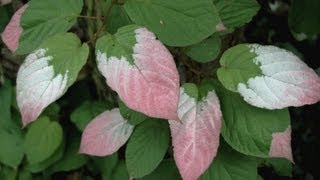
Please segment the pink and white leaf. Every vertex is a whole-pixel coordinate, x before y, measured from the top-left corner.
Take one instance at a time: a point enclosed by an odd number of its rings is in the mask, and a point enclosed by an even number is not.
[[[250,78],[246,84],[242,83],[238,84],[238,91],[249,104],[259,107],[269,109],[280,109],[291,106],[302,106],[308,104],[312,104],[320,101],[320,77],[300,59],[292,53],[274,46],[262,46],[257,44],[248,45],[253,53],[258,54],[254,61],[260,68],[263,75]]]
[[[47,49],[39,49],[28,55],[25,60],[23,64],[21,65],[17,75],[17,83],[16,87],[17,95],[17,101],[22,117],[22,121],[24,126],[33,121],[37,119],[41,112],[50,104],[62,96],[66,88],[68,75],[67,76],[68,71],[63,75],[61,74],[55,75],[53,66],[48,64],[53,58],[52,56],[46,55]]]
[[[274,133],[272,135],[273,139],[272,140],[271,147],[269,152],[269,156],[271,157],[275,157],[280,158],[282,157],[287,159],[291,161],[291,162],[295,162],[293,160],[291,144],[291,127],[288,127],[284,132]]]
[[[92,120],[86,127],[83,132],[80,149],[80,153],[98,156],[105,156],[110,155],[117,151],[123,144],[125,144],[128,139],[132,133],[134,126],[130,124],[122,117],[118,108],[112,109],[114,110],[104,112]]]
[[[21,35],[22,29],[20,24],[20,20],[22,15],[28,6],[26,3],[24,6],[23,6],[17,11],[15,13],[12,17],[10,21],[3,32],[2,31],[1,37],[3,41],[9,49],[13,52],[14,52],[17,50],[19,43],[20,33]]]
[[[106,78],[107,83],[113,90],[117,92],[121,100],[130,108],[152,117],[168,119],[178,119],[177,114],[179,91],[179,75],[172,56],[163,44],[157,40],[154,34],[145,28],[139,28],[135,30],[135,35],[136,43],[133,48],[133,54],[134,64],[130,64],[125,57],[118,58],[112,56],[108,58],[107,54],[99,51],[97,53],[98,68]]]
[[[219,144],[219,138],[221,126],[221,113],[219,101],[214,91],[209,92],[206,98],[199,102],[185,93],[183,88],[180,89],[180,98],[179,102],[178,115],[181,121],[169,121],[171,131],[174,154],[174,158],[180,173],[184,180],[196,180],[210,165],[216,155]]]

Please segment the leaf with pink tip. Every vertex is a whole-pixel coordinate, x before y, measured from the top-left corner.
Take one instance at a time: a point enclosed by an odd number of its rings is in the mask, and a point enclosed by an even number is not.
[[[316,103],[320,101],[320,77],[298,57],[289,51],[273,46],[265,46],[257,44],[241,44],[228,49],[222,56],[220,62],[222,67],[217,71],[218,77],[224,87],[231,91],[238,92],[244,99],[248,103],[254,106],[271,110],[276,109],[282,109],[291,106],[295,106],[296,107]]]
[[[291,127],[289,127],[283,132],[272,133],[272,141],[269,153],[270,158],[271,157],[284,157],[291,161],[291,162],[295,162],[293,160],[291,144]]]
[[[163,44],[157,40],[154,34],[146,29],[135,25],[131,25],[119,29],[117,33],[113,36],[109,34],[100,38],[97,42],[96,47],[97,64],[99,69],[106,79],[107,83],[113,90],[117,92],[120,98],[129,108],[152,117],[168,119],[177,119],[177,112],[179,93],[179,76],[172,56]]]
[[[22,15],[28,6],[26,3],[24,6],[23,6],[17,11],[15,13],[12,17],[9,23],[6,27],[4,31],[1,35],[1,37],[3,41],[9,49],[13,52],[15,52],[18,47],[19,40],[22,29],[20,24],[20,20]]]
[[[286,130],[290,124],[290,117],[288,109],[276,110],[268,110],[255,107],[247,104],[239,94],[227,90],[216,80],[206,79],[201,82],[201,87],[205,87],[209,88],[211,86],[215,87],[215,88],[220,100],[221,110],[223,114],[223,123],[221,133],[227,143],[234,149],[244,154],[263,158],[274,157],[285,157],[292,161],[290,135],[289,131]]]
[[[169,121],[171,131],[174,154],[174,158],[180,173],[185,180],[196,180],[210,165],[216,155],[219,144],[219,139],[221,124],[221,112],[218,98],[213,90],[208,93],[200,102],[197,102],[197,97],[192,92],[185,88],[181,88],[180,93],[180,97],[178,115],[181,121]]]
[[[58,99],[66,92],[67,88],[73,84],[77,77],[80,70],[85,63],[88,56],[89,50],[88,46],[86,44],[82,44],[77,36],[71,33],[66,33],[64,34],[56,35],[48,39],[35,51],[27,56],[23,64],[21,65],[17,75],[17,84],[16,88],[17,94],[17,101],[22,117],[22,121],[24,126],[36,119],[47,106]]]
[[[134,126],[130,124],[122,117],[118,108],[112,109],[114,110],[104,112],[92,120],[87,126],[84,130],[81,141],[80,152],[83,153],[98,156],[103,156],[110,155],[117,151],[123,144],[125,144],[128,139],[132,133]]]

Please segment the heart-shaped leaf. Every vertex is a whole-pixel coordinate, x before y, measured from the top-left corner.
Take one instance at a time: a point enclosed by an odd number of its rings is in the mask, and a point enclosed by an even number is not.
[[[117,33],[113,36],[109,34],[101,38],[97,41],[96,48],[97,61],[99,69],[106,79],[108,85],[117,92],[120,98],[129,108],[152,117],[168,119],[177,119],[177,113],[179,90],[179,75],[172,56],[163,44],[157,40],[153,33],[144,28],[139,27],[135,25],[131,25],[119,29]]]
[[[91,121],[84,130],[81,141],[80,152],[82,153],[99,156],[103,156],[110,155],[115,152],[127,141],[131,134],[133,130],[134,126],[130,125],[121,115],[119,109],[116,108],[112,110],[104,112]]]
[[[89,50],[88,46],[85,44],[81,45],[81,43],[77,36],[71,33],[67,33],[54,36],[48,39],[41,45],[39,49],[28,55],[18,71],[17,78],[17,100],[22,116],[22,120],[24,126],[33,121],[34,121],[47,106],[62,96],[66,91],[69,86],[71,86],[76,79],[79,71],[85,63],[88,56]]]
[[[180,96],[178,114],[179,117],[182,122],[176,121],[169,121],[170,124],[174,154],[174,158],[180,173],[185,180],[195,180],[208,168],[216,155],[219,144],[219,139],[221,124],[221,112],[218,98],[213,90],[208,93],[199,103],[193,95],[189,95],[189,92],[194,92],[187,89],[196,89],[190,86],[186,88],[182,87],[180,91]]]
[[[43,161],[47,159],[52,155],[54,154],[61,144],[63,140],[63,134],[62,127],[58,124],[60,123],[50,121],[49,118],[45,117],[40,117],[39,120],[32,124],[26,135],[25,142],[25,149],[28,161],[31,164],[35,164]]]
[[[299,106],[316,103],[320,100],[320,77],[310,68],[296,56],[292,53],[286,50],[273,46],[264,46],[256,44],[242,44],[231,48],[226,51],[221,58],[220,63],[222,67],[218,71],[218,78],[226,88],[232,91],[241,93],[245,101],[252,105],[263,108],[270,109],[280,109],[291,106]]]

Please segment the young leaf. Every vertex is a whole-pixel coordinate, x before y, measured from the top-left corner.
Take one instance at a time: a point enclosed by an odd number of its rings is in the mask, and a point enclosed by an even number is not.
[[[99,156],[103,156],[110,155],[117,151],[127,140],[130,136],[133,130],[134,126],[130,125],[120,114],[119,109],[116,108],[112,110],[104,112],[91,121],[84,130],[82,136],[80,148],[80,152],[82,153]]]
[[[251,106],[244,101],[241,96],[225,89],[216,81],[207,80],[202,82],[205,84],[213,84],[216,88],[218,96],[219,95],[223,116],[222,135],[228,144],[236,150],[247,155],[249,155],[266,158],[270,156],[275,156],[274,149],[278,152],[283,152],[282,154],[278,153],[281,157],[286,157],[291,160],[292,160],[291,148],[289,135],[284,139],[280,138],[275,140],[274,139],[278,133],[283,132],[290,126],[290,118],[288,109],[278,110],[274,110],[272,111]],[[288,150],[286,151],[280,151],[282,150]]]
[[[218,9],[219,15],[225,28],[231,32],[237,27],[239,27],[250,21],[252,18],[258,11],[260,7],[256,0],[212,0]]]
[[[125,9],[132,20],[135,23],[146,27],[155,33],[164,44],[171,46],[187,46],[201,41],[217,31],[216,26],[221,22],[217,10],[211,1],[212,0],[187,0],[189,1],[173,0],[168,1],[166,0],[128,0],[125,4]]]
[[[79,71],[85,63],[88,56],[89,50],[88,46],[85,44],[81,45],[81,43],[77,36],[71,33],[62,34],[56,35],[48,39],[41,45],[39,49],[27,56],[26,59],[19,69],[17,76],[17,100],[20,111],[22,115],[22,121],[24,126],[33,121],[39,116],[43,109],[63,95],[69,86],[71,86],[76,79]]]
[[[252,180],[256,180],[258,174],[257,170],[258,164],[257,160],[253,157],[247,156],[238,152],[235,151],[225,145],[224,144],[223,148],[219,148],[219,151],[214,161],[210,166],[208,170],[198,179],[201,180]]]
[[[180,97],[178,115],[182,122],[176,121],[169,121],[170,124],[174,154],[174,158],[181,175],[182,175],[183,179],[189,180],[197,179],[210,165],[216,155],[219,144],[219,139],[221,124],[221,114],[219,101],[214,91],[212,89],[208,94],[208,95],[199,102],[193,97],[188,94],[182,86],[180,93]]]
[[[20,30],[16,37],[19,41],[17,45],[16,53],[20,54],[24,54],[29,53],[34,50],[38,48],[46,39],[56,34],[67,32],[75,23],[79,14],[81,13],[83,2],[82,0],[35,0],[28,2],[28,6],[25,11],[22,15],[19,27],[20,26],[22,28],[15,29],[15,31]]]
[[[218,71],[218,78],[226,88],[232,91],[241,93],[245,101],[252,105],[263,108],[270,109],[280,109],[291,106],[299,106],[316,103],[320,100],[320,77],[310,68],[296,56],[292,53],[274,46],[264,46],[256,44],[242,44],[231,48],[226,51],[221,58],[220,63],[222,67]]]
[[[28,6],[26,3],[24,6],[23,6],[18,10],[15,13],[12,17],[10,21],[6,27],[3,33],[1,33],[1,36],[2,40],[11,51],[15,52],[18,47],[19,38],[22,31],[22,28],[20,24],[21,15],[22,15]]]
[[[107,83],[111,88],[117,92],[120,98],[129,108],[152,117],[167,119],[177,119],[177,114],[176,112],[178,104],[179,88],[179,75],[172,56],[163,44],[157,40],[153,33],[144,28],[139,27],[134,25],[130,25],[119,29],[115,36],[109,35],[104,36],[97,41],[96,48],[96,52],[98,67],[101,72],[106,78]]]
[[[201,63],[205,63],[213,61],[218,55],[220,52],[221,41],[219,36],[218,35],[214,35],[209,38],[204,40],[197,44],[191,46],[187,48],[185,52],[187,56],[188,56],[194,60],[195,61]]]
[[[29,163],[31,164],[35,164],[43,161],[50,157],[57,150],[61,144],[63,140],[63,134],[62,127],[58,124],[60,123],[50,121],[49,118],[45,117],[40,117],[37,121],[32,124],[26,135],[25,142],[25,149],[27,158]]]
[[[134,131],[131,138],[128,142],[125,154],[126,159],[126,163],[129,173],[131,177],[139,178],[151,173],[160,163],[164,157],[168,147],[169,143],[169,128],[167,122],[159,120],[147,120],[140,124]]]

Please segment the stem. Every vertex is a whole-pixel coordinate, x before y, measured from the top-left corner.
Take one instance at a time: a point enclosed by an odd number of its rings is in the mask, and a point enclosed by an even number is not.
[[[79,15],[78,18],[92,19],[97,20],[104,20],[104,17],[103,16],[99,17],[93,16]]]

